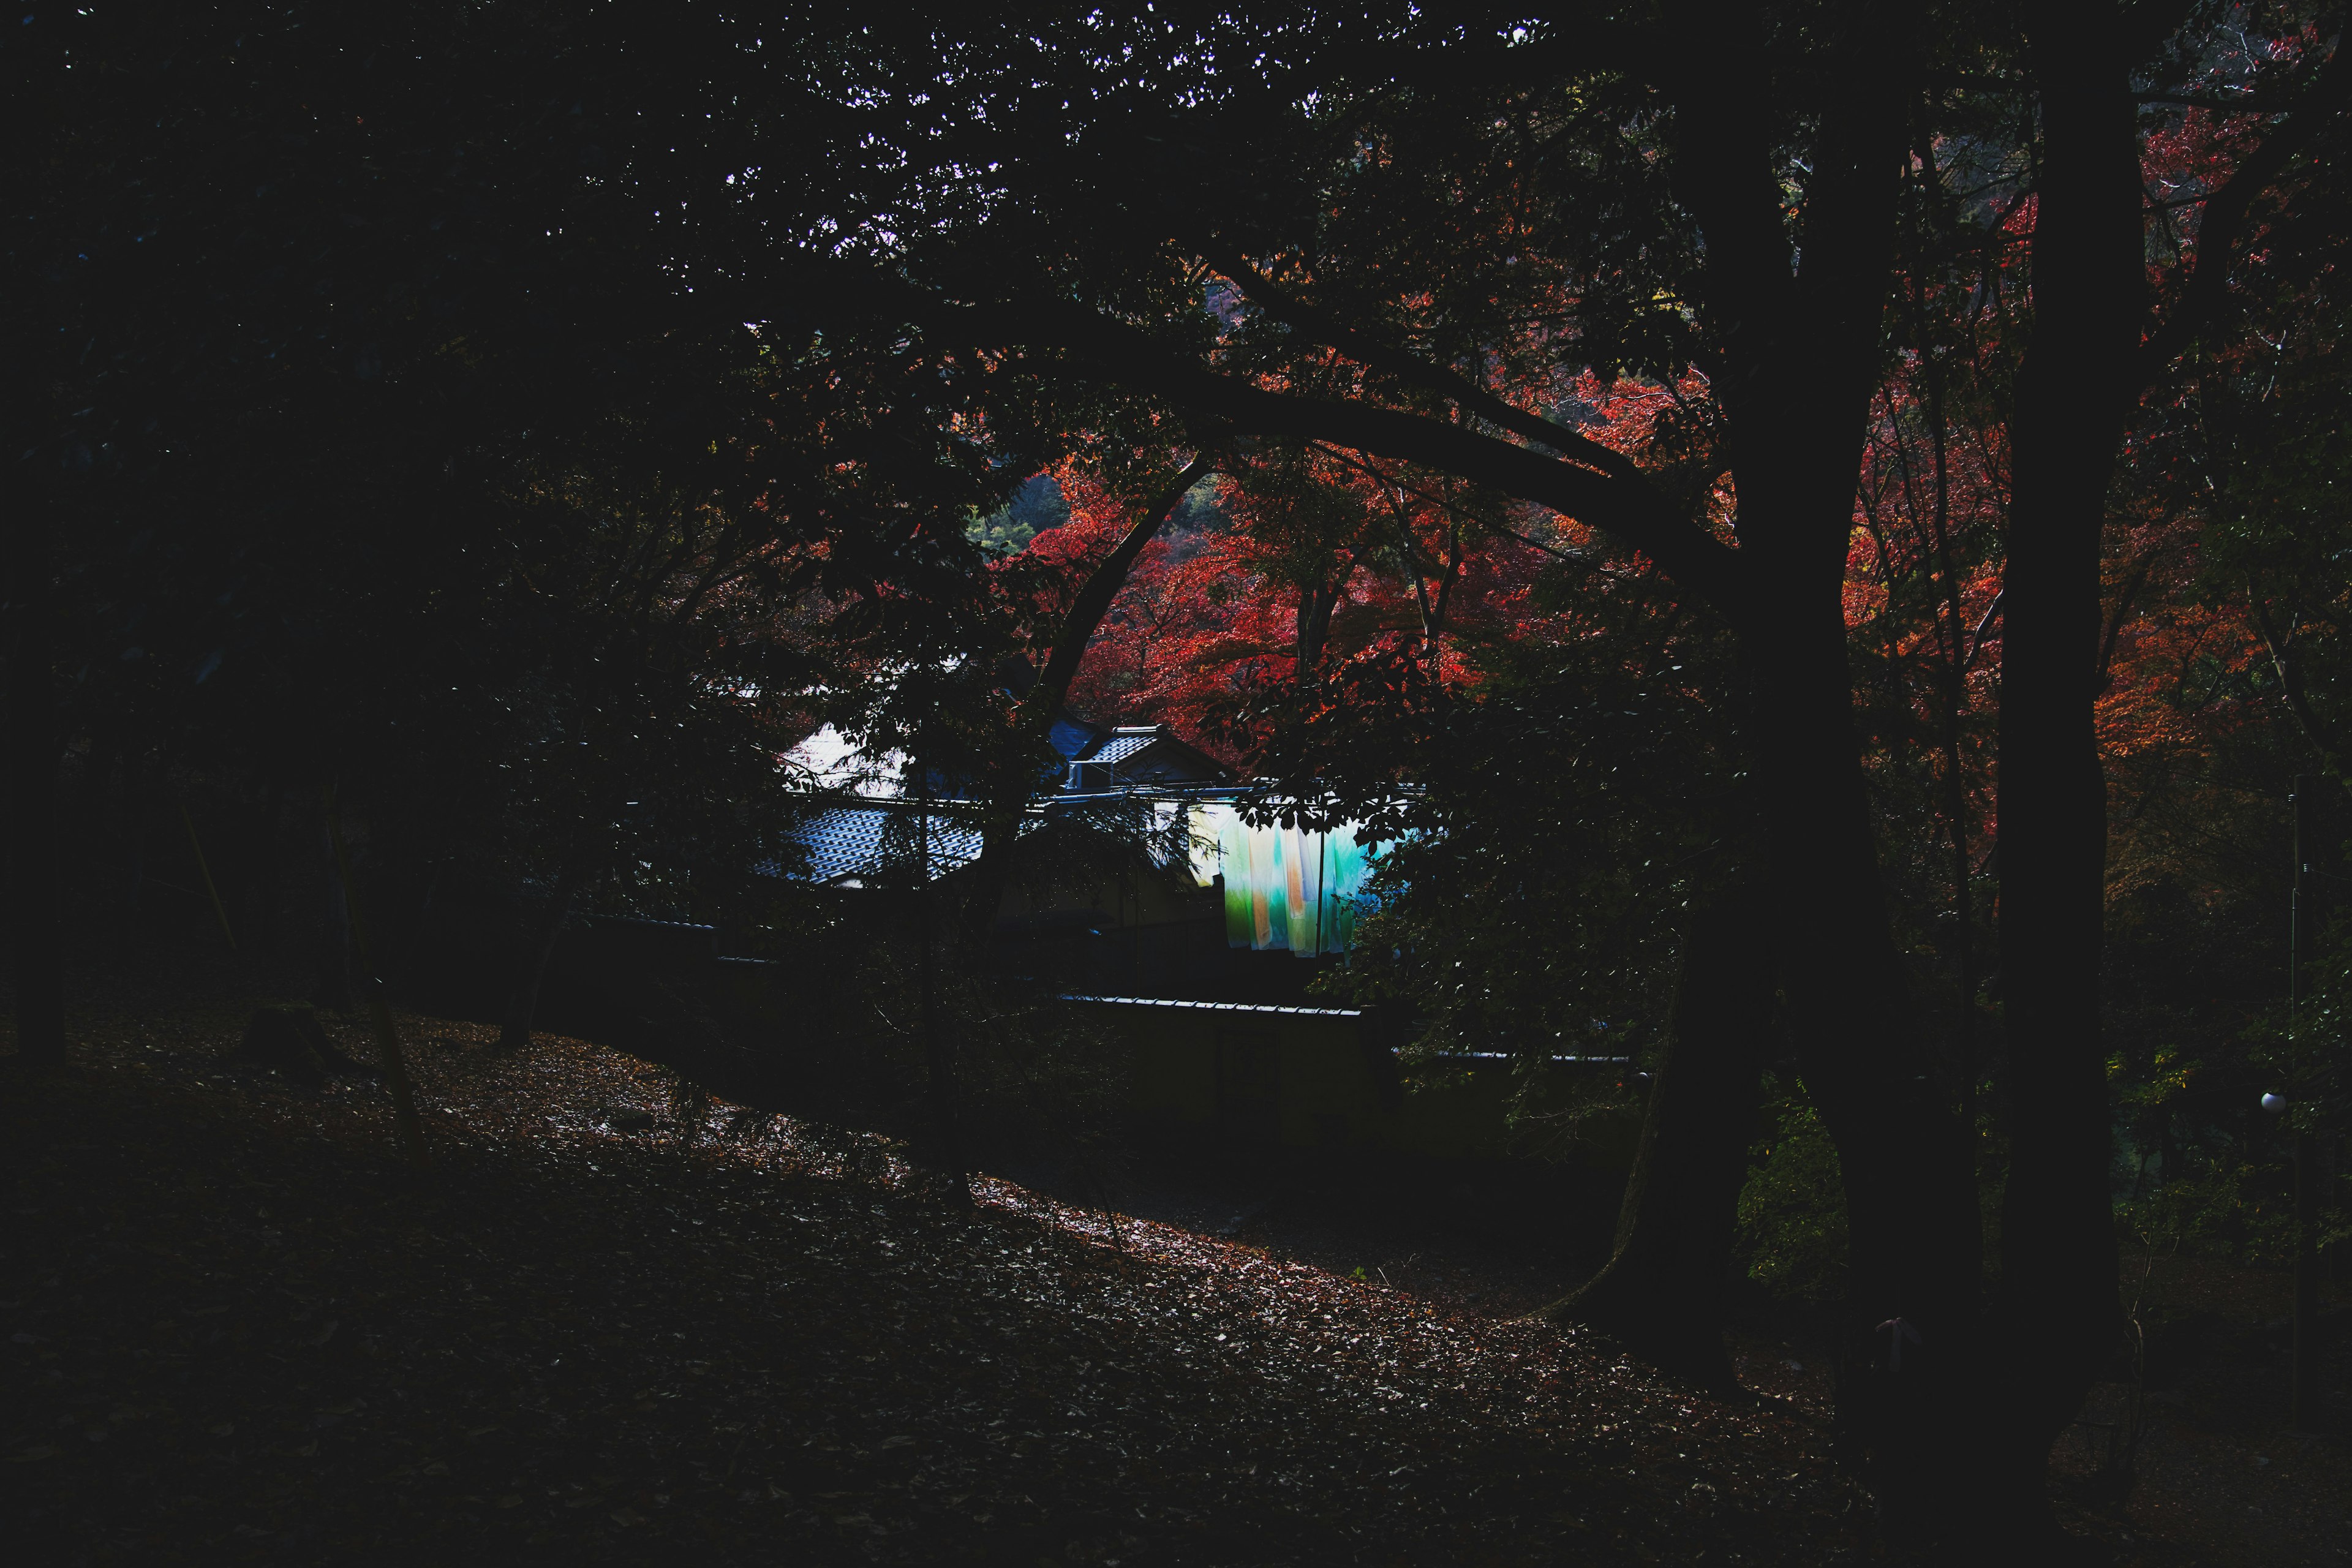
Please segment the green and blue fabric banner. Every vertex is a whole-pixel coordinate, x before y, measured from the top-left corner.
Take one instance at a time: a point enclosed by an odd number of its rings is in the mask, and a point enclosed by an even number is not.
[[[1328,831],[1248,824],[1230,805],[1208,804],[1195,807],[1195,824],[1205,851],[1194,868],[1204,883],[1220,871],[1224,879],[1223,903],[1228,945],[1263,951],[1286,950],[1301,957],[1346,952],[1352,941],[1356,919],[1367,901],[1362,890],[1375,862],[1377,850],[1358,841],[1353,825],[1341,824]],[[1215,866],[1207,866],[1206,845],[1213,839]]]

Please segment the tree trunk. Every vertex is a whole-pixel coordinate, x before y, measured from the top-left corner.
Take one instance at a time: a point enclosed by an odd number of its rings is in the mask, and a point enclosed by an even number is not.
[[[1713,384],[1725,407],[1738,502],[1736,590],[1715,601],[1738,629],[1753,678],[1753,781],[1775,904],[1766,932],[1806,1088],[1839,1154],[1848,1219],[1850,1277],[1837,1418],[1888,1513],[1928,1522],[1948,1513],[1958,1497],[1955,1446],[1979,1358],[1981,1233],[1968,1141],[1927,1079],[1903,960],[1892,939],[1852,697],[1843,587],[1870,398],[1883,363],[1881,320],[1892,266],[1895,206],[1920,63],[1915,9],[1874,5],[1853,13],[1847,80],[1822,119],[1799,237],[1790,235],[1785,197],[1753,132],[1765,107],[1753,64],[1763,36],[1757,13],[1734,6],[1694,12],[1693,64],[1675,102],[1675,186],[1704,232],[1707,310],[1724,334],[1724,360]]]
[[[1049,722],[1052,710],[1063,703],[1090,640],[1124,586],[1139,554],[1192,489],[1213,472],[1213,462],[1205,453],[1185,468],[1166,488],[1150,500],[1119,545],[1094,570],[1075,597],[1060,635],[1028,700],[1043,703]]]
[[[1295,663],[1294,680],[1302,689],[1312,686],[1317,680],[1330,619],[1344,588],[1344,578],[1340,584],[1332,586],[1318,585],[1302,590],[1296,615]]]
[[[62,988],[63,946],[55,803],[62,747],[51,667],[48,571],[45,539],[38,525],[20,516],[12,525],[8,583],[14,625],[8,660],[8,699],[12,952],[18,1058],[28,1064],[57,1066],[67,1058]]]
[[[914,902],[919,927],[918,968],[919,1022],[925,1058],[933,1163],[947,1175],[956,1202],[967,1206],[971,1203],[971,1174],[964,1144],[957,1045],[938,991],[943,958],[938,948],[939,926],[930,852],[931,825],[929,768],[919,766],[918,879]]]
[[[2032,260],[2035,321],[2012,416],[2012,494],[2005,564],[1999,787],[2000,944],[2010,1068],[2011,1156],[2002,1221],[2002,1272],[1994,1321],[2002,1376],[1985,1445],[1993,1490],[2013,1509],[2041,1512],[2048,1448],[2074,1417],[2122,1329],[2109,1179],[2111,1132],[2100,1015],[2105,796],[2093,723],[2101,625],[2101,536],[2107,484],[2137,385],[2143,289],[2140,174],[2128,71],[2116,42],[2123,31],[2111,5],[2078,4],[2043,8],[2030,37],[2043,104],[2044,152]]]
[[[976,952],[983,950],[1011,878],[1011,864],[1024,814],[1037,790],[1032,750],[1064,702],[1088,644],[1126,584],[1137,559],[1185,496],[1214,469],[1213,459],[1203,453],[1149,500],[1123,540],[1080,586],[1045,668],[1017,709],[1012,731],[986,791],[980,857],[965,876],[958,933],[962,946]]]
[[[513,1052],[528,1047],[544,977],[555,946],[571,914],[583,875],[586,858],[576,850],[567,855],[528,939],[502,1024],[498,1049]]]
[[[1807,1090],[1839,1154],[1848,1224],[1849,1286],[1836,1413],[1883,1510],[1895,1519],[1933,1525],[1959,1506],[1957,1443],[1980,1359],[1981,1227],[1969,1146],[1958,1121],[1930,1083],[1904,959],[1892,938],[1853,701],[1843,588],[1871,395],[1879,379],[1899,174],[1907,158],[1907,114],[1921,67],[1915,8],[1874,5],[1854,13],[1849,87],[1823,120],[1795,252],[1742,105],[1758,90],[1739,41],[1754,35],[1754,14],[1732,8],[1707,49],[1708,74],[1676,109],[1691,119],[1679,145],[1713,159],[1675,176],[1705,207],[1708,288],[1729,331],[1730,369],[1716,382],[1731,416],[1740,552],[1750,567],[1739,628],[1753,673],[1755,782],[1776,906],[1769,927],[1784,1010]]]
[[[320,867],[323,879],[320,885],[319,924],[313,938],[318,978],[310,1000],[315,1006],[341,1015],[350,1015],[357,1005],[352,978],[351,925],[347,891],[340,872],[330,829],[322,825],[319,831]]]
[[[1781,894],[1769,929],[1803,1081],[1839,1154],[1849,1229],[1850,1292],[1839,1381],[1838,1426],[1856,1447],[1880,1505],[1897,1519],[1934,1521],[1953,1506],[1959,1422],[1979,1362],[1981,1227],[1968,1141],[1928,1079],[1905,970],[1884,906],[1858,742],[1852,721],[1842,610],[1833,597],[1804,617],[1789,614],[1779,635],[1750,638],[1758,652],[1757,778],[1769,852],[1770,884]]]
[[[1723,1315],[1738,1194],[1746,1178],[1775,990],[1763,909],[1754,886],[1744,879],[1694,914],[1687,932],[1669,1038],[1658,1062],[1611,1261],[1591,1282],[1545,1313],[1555,1321],[1582,1321],[1622,1339],[1653,1363],[1704,1384],[1727,1387],[1736,1381],[1723,1341]]]

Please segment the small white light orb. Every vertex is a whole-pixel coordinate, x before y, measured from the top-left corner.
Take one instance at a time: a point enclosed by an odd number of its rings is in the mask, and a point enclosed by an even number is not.
[[[2274,1092],[2266,1092],[2262,1096],[2260,1103],[2263,1110],[2273,1115],[2281,1113],[2285,1110],[2287,1103],[2284,1098]]]

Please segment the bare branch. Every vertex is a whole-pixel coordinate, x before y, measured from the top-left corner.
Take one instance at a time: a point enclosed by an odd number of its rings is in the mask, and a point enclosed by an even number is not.
[[[1407,350],[1389,345],[1341,322],[1328,311],[1297,299],[1260,273],[1237,251],[1213,245],[1203,248],[1210,264],[1234,283],[1252,302],[1309,336],[1370,368],[1381,370],[1454,401],[1465,412],[1609,475],[1646,486],[1648,478],[1625,456],[1549,418],[1522,410],[1478,386],[1453,370],[1431,363]]]

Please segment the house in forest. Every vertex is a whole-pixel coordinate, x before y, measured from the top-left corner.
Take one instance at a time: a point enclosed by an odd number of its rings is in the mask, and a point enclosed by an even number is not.
[[[1127,805],[1185,825],[1186,852],[1146,848],[1127,867],[1067,886],[1008,889],[992,926],[994,962],[1054,984],[1069,1001],[1113,1025],[1133,1048],[1135,1115],[1159,1130],[1242,1146],[1398,1151],[1463,1158],[1498,1154],[1506,1142],[1507,1101],[1524,1088],[1506,1057],[1462,1058],[1419,1094],[1403,1093],[1395,1020],[1313,997],[1307,982],[1350,951],[1379,849],[1345,823],[1324,829],[1251,820],[1244,806],[1250,789],[1219,761],[1161,726],[1103,726],[1062,711],[1050,731],[1066,767],[1054,790],[1031,809],[1028,830],[1045,834],[1091,806]],[[949,886],[980,856],[981,843],[950,781],[935,777],[920,800],[910,796],[899,767],[887,763],[860,780],[853,797],[817,814],[803,831],[806,882],[848,898],[910,892],[924,878]],[[820,777],[844,778],[845,744],[822,731],[795,758]]]
[[[816,814],[801,836],[809,860],[803,878],[820,886],[854,888],[919,857],[924,847],[895,844],[892,827],[919,808],[904,779],[904,760],[894,756],[865,763],[838,732],[826,726],[802,742],[788,759],[816,784],[845,793],[851,799]],[[1179,738],[1165,725],[1103,727],[1065,710],[1055,713],[1049,730],[1049,742],[1066,761],[1055,795],[1064,804],[1079,804],[1092,795],[1166,791],[1194,793],[1234,790],[1238,782],[1232,769]],[[955,780],[935,776],[931,782],[930,875],[948,875],[977,858],[980,844],[957,810],[963,793]]]
[[[1233,772],[1212,757],[1177,738],[1167,725],[1119,726],[1097,732],[1070,752],[1066,788],[1071,794],[1160,786],[1188,788],[1212,787],[1234,782]],[[1055,733],[1057,747],[1065,735],[1078,742],[1088,725],[1065,715],[1056,719]]]
[[[999,939],[1011,946],[1080,933],[1110,942],[1095,955],[1092,983],[1133,994],[1191,1000],[1301,1001],[1313,970],[1224,956],[1278,953],[1304,959],[1337,959],[1348,951],[1376,852],[1345,824],[1326,830],[1252,822],[1243,807],[1250,790],[1229,767],[1160,725],[1103,727],[1066,710],[1056,714],[1049,734],[1066,766],[1053,791],[1032,808],[1026,831],[1044,831],[1092,807],[1123,805],[1152,811],[1167,837],[1190,840],[1183,853],[1149,847],[1136,864],[1077,888],[1009,890],[994,923]],[[845,891],[954,877],[980,857],[981,837],[953,780],[936,777],[919,800],[908,788],[899,759],[857,767],[845,741],[822,730],[793,753],[797,765],[849,797],[815,814],[800,832],[805,864],[797,876],[816,887]]]

